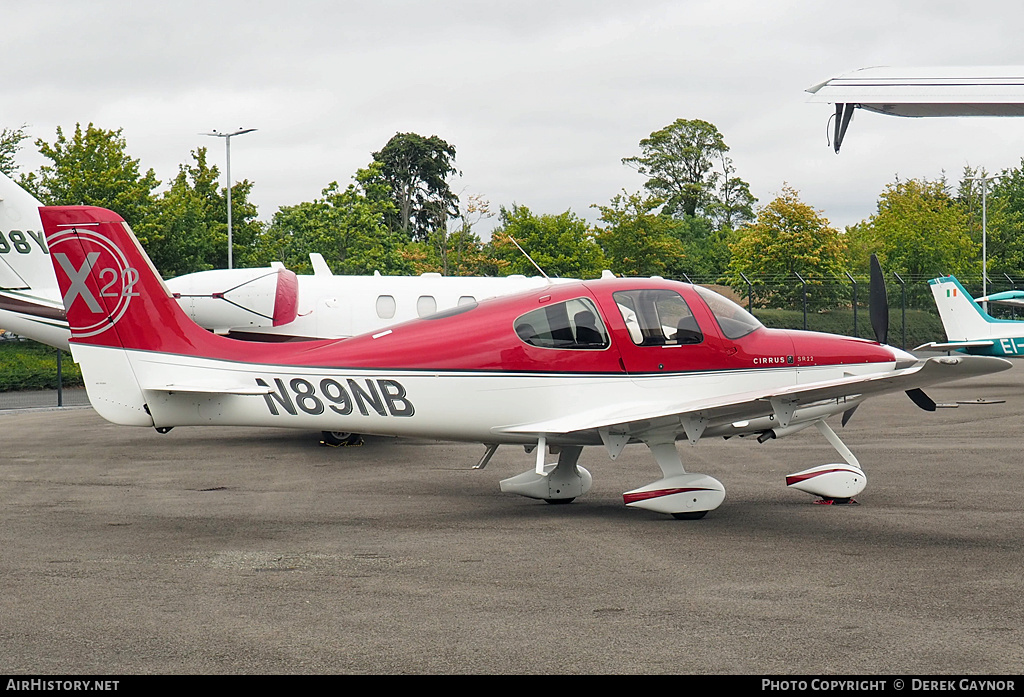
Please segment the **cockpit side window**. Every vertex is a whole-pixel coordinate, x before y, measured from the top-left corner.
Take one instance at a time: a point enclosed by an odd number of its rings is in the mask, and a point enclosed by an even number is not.
[[[587,298],[577,298],[564,302],[555,304],[526,313],[515,320],[514,329],[521,340],[528,344],[542,348],[598,350],[608,348],[609,344],[608,335],[600,316],[591,300]]]
[[[734,340],[746,335],[764,326],[754,316],[734,302],[708,289],[695,285],[695,289],[708,306],[720,327],[725,337]]]
[[[670,346],[702,343],[704,339],[702,331],[684,299],[676,291],[657,289],[618,291],[613,296],[634,343],[643,346]]]

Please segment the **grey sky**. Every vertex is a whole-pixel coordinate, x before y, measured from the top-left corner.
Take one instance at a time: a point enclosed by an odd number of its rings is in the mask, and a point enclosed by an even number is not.
[[[840,228],[870,215],[885,184],[899,177],[958,177],[967,163],[994,171],[1019,164],[1024,153],[1024,122],[1014,119],[900,119],[858,112],[839,156],[826,144],[830,107],[805,103],[804,88],[834,75],[870,65],[1024,65],[1019,39],[1024,7],[1018,2],[875,1],[852,3],[789,1],[474,1],[190,2],[0,0],[5,34],[0,46],[0,128],[28,124],[30,136],[52,142],[58,125],[70,131],[76,122],[124,130],[129,153],[166,182],[200,145],[223,171],[223,142],[197,133],[251,126],[260,130],[232,141],[232,175],[254,181],[253,198],[265,220],[280,206],[313,199],[334,179],[345,185],[397,131],[439,136],[455,146],[462,177],[452,183],[457,193],[483,195],[494,208],[520,203],[539,213],[575,212],[594,221],[593,203],[604,204],[618,192],[640,190],[644,179],[620,161],[638,152],[638,140],[679,118],[708,120],[723,132],[737,171],[764,205],[787,183]],[[29,143],[18,158],[23,172],[43,163]]]

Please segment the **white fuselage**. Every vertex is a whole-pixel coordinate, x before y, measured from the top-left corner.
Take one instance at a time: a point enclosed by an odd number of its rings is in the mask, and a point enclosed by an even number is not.
[[[497,443],[534,443],[537,436],[506,431],[526,423],[556,419],[586,409],[595,418],[602,415],[613,422],[616,412],[643,405],[654,412],[682,402],[791,387],[796,385],[895,370],[895,363],[789,368],[783,367],[643,376],[610,374],[471,372],[380,369],[342,369],[236,363],[223,360],[72,344],[76,361],[81,362],[93,407],[106,419],[119,424],[164,427],[192,425],[247,425]],[[763,420],[707,424],[705,435],[742,435],[772,429],[771,405],[766,402]],[[595,444],[601,442],[596,430],[551,439],[553,443]],[[849,409],[854,401],[830,401],[824,412],[837,413]],[[124,371],[131,371],[142,388],[133,394],[125,388]],[[167,383],[167,375],[183,388],[179,391]],[[194,385],[209,386],[209,393],[196,392]],[[667,419],[666,426],[678,429],[678,420]],[[386,337],[382,337],[381,351],[387,351]],[[800,410],[793,421],[800,422]]]

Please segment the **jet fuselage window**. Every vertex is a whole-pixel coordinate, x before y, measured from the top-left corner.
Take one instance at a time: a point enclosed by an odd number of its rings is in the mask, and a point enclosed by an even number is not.
[[[515,320],[514,329],[521,340],[528,344],[543,348],[597,350],[608,348],[609,342],[607,331],[592,301],[587,298],[578,298],[555,304],[526,313]]]
[[[376,310],[377,316],[381,319],[392,319],[395,315],[396,309],[396,305],[394,297],[389,295],[382,295],[377,297],[376,306]]]
[[[734,340],[746,335],[764,326],[757,319],[746,310],[734,302],[708,289],[695,285],[695,289],[708,306],[720,327],[725,337]]]
[[[672,346],[702,343],[704,338],[702,331],[684,299],[675,291],[659,289],[617,291],[613,296],[634,343],[643,346]]]
[[[437,306],[435,298],[432,296],[423,295],[418,298],[416,307],[418,317],[423,318],[435,314],[437,311]]]
[[[459,306],[466,305],[474,304],[477,302],[474,296],[460,296],[457,303]]]

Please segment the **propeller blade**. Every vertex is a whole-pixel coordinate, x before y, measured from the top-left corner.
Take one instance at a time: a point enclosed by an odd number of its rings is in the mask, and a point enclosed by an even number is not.
[[[844,412],[841,423],[844,428],[848,422],[852,417],[855,412],[859,406],[858,404]]]
[[[884,279],[881,267],[876,255],[871,254],[869,297],[869,312],[871,324],[878,342],[886,345],[889,323],[889,311]]]
[[[915,404],[923,410],[931,412],[936,410],[936,403],[919,388],[906,391],[906,393]]]

